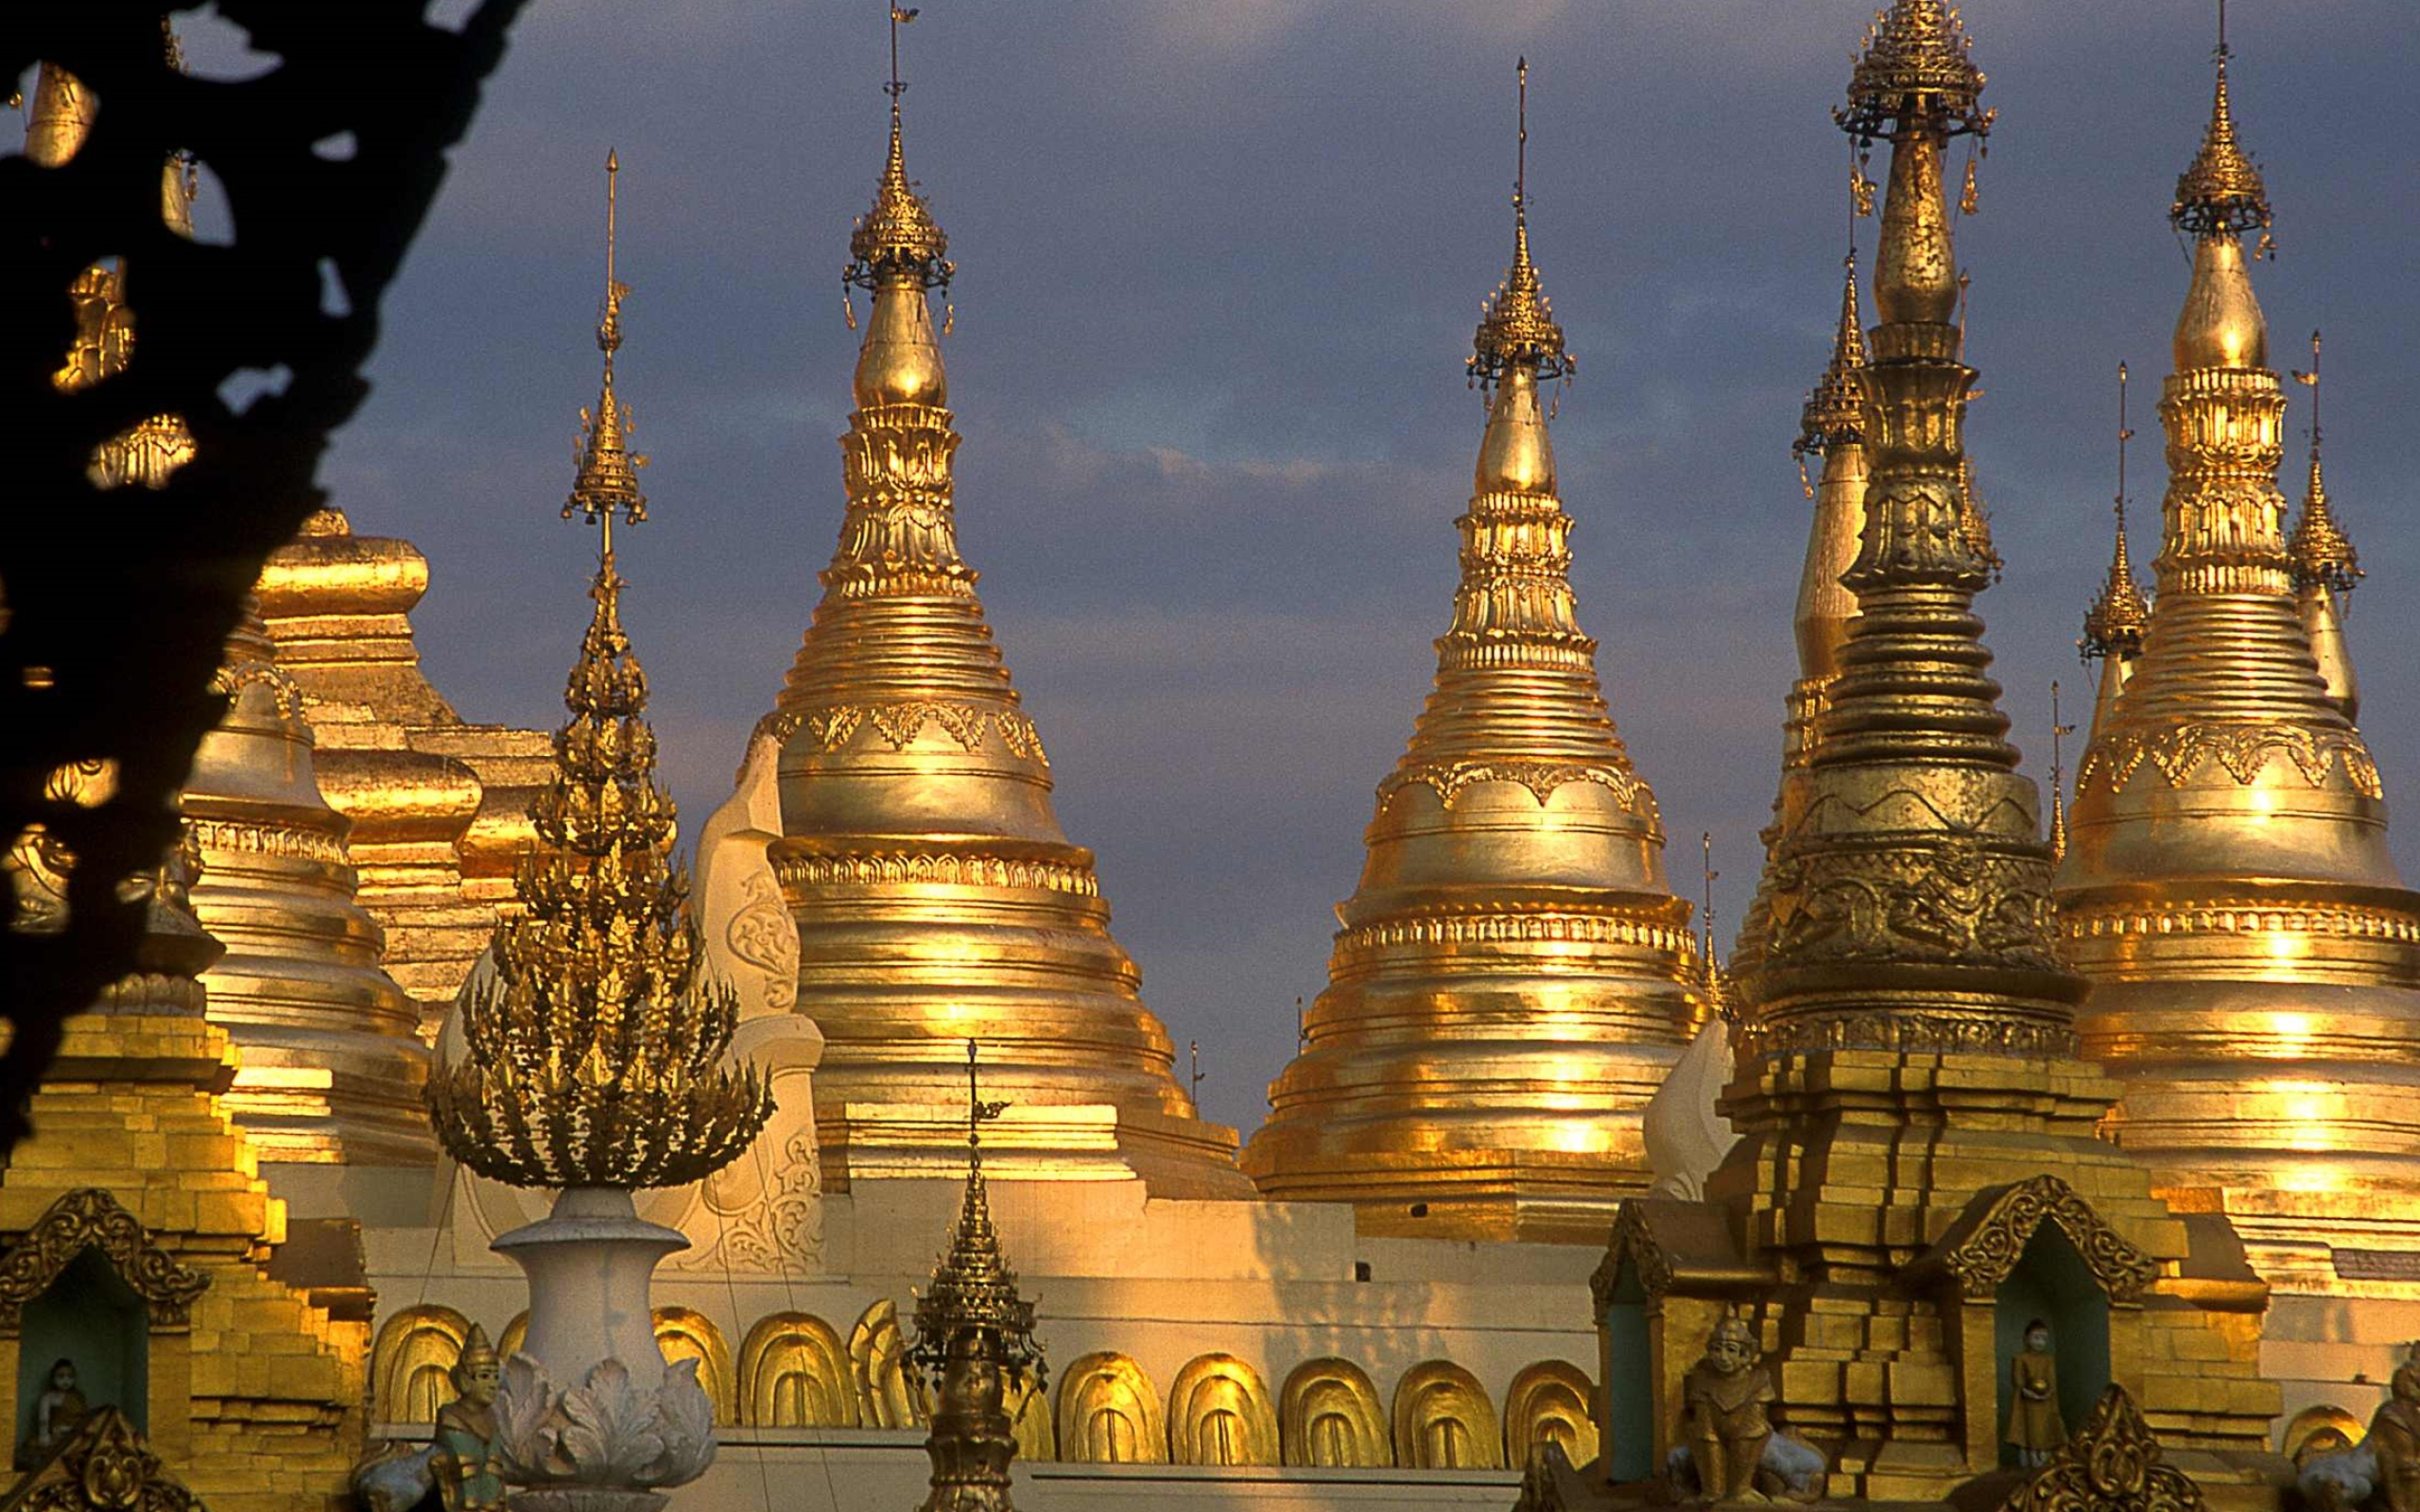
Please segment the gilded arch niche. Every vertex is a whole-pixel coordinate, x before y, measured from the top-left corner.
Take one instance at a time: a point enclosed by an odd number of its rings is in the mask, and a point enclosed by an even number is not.
[[[1500,1469],[1502,1446],[1494,1407],[1481,1383],[1467,1370],[1447,1361],[1429,1361],[1411,1367],[1397,1383],[1392,1405],[1396,1464],[1409,1469]]]
[[[508,1362],[522,1349],[526,1342],[528,1317],[527,1310],[524,1309],[510,1319],[498,1338],[496,1345],[500,1359]]]
[[[735,1407],[739,1423],[758,1427],[858,1426],[858,1406],[845,1349],[835,1329],[817,1316],[798,1312],[777,1312],[759,1320],[750,1331],[741,1347]]]
[[[1386,1468],[1394,1464],[1387,1425],[1373,1383],[1357,1366],[1340,1358],[1323,1357],[1303,1362],[1288,1375],[1280,1397],[1280,1435],[1285,1465],[1313,1468]]]
[[[1134,1361],[1119,1352],[1100,1351],[1079,1358],[1063,1372],[1059,1390],[1057,1425],[1061,1459],[1087,1463],[1166,1463],[1167,1446],[1157,1394],[1148,1376]]]
[[[847,1345],[851,1377],[857,1398],[860,1423],[867,1427],[898,1428],[920,1426],[927,1420],[928,1411],[918,1383],[905,1368],[905,1344],[893,1300],[883,1297],[870,1306],[855,1326]]]
[[[1565,1361],[1539,1361],[1517,1373],[1508,1389],[1503,1424],[1506,1465],[1525,1467],[1535,1450],[1546,1441],[1557,1443],[1572,1466],[1585,1465],[1599,1454],[1599,1433],[1590,1411],[1595,1385],[1585,1372]]]
[[[686,1360],[697,1361],[697,1378],[713,1405],[715,1422],[719,1425],[734,1424],[735,1401],[729,1348],[717,1327],[702,1314],[684,1307],[667,1306],[652,1310],[654,1338],[668,1366]]]
[[[456,1395],[450,1376],[468,1333],[469,1322],[458,1311],[438,1304],[424,1304],[401,1311],[382,1325],[372,1348],[370,1374],[372,1419],[380,1422],[420,1424],[433,1422],[438,1409]]]
[[[1170,1459],[1177,1464],[1217,1466],[1266,1466],[1279,1463],[1279,1429],[1262,1379],[1250,1364],[1232,1354],[1215,1352],[1195,1359],[1181,1369],[1171,1388],[1168,1412]]]

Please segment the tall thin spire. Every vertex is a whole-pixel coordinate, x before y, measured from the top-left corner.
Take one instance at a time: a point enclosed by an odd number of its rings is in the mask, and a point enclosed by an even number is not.
[[[2315,330],[2310,338],[2311,365],[2308,370],[2295,370],[2293,378],[2312,390],[2308,485],[2300,518],[2289,542],[2291,570],[2298,587],[2317,583],[2340,594],[2350,593],[2364,575],[2352,543],[2334,518],[2325,490],[2322,463],[2321,362],[2322,334]]]
[[[576,512],[601,524],[600,549],[610,560],[613,516],[618,510],[631,525],[646,520],[646,500],[638,486],[636,471],[648,465],[648,457],[630,452],[627,439],[632,427],[629,409],[617,400],[614,386],[614,357],[623,341],[621,308],[630,289],[616,279],[618,154],[609,149],[606,164],[605,284],[595,338],[603,359],[599,399],[595,408],[580,410],[581,433],[575,454],[576,480],[562,511],[566,520]]]
[[[2218,41],[2213,52],[2214,88],[2212,111],[2200,148],[2179,180],[2169,216],[2178,229],[2193,236],[2238,235],[2256,230],[2262,232],[2265,245],[2273,218],[2261,176],[2238,142],[2229,95],[2228,68],[2231,51],[2226,40],[2224,0],[2218,0]]]
[[[2135,434],[2128,425],[2129,369],[2122,360],[2118,366],[2118,479],[2114,504],[2116,526],[2112,563],[2101,588],[2084,616],[2083,636],[2078,644],[2081,656],[2086,662],[2104,658],[2117,658],[2130,662],[2138,651],[2151,609],[2131,563],[2126,523],[2128,444]]]
[[[1476,328],[1467,374],[1486,393],[1487,416],[1468,507],[1459,519],[1461,574],[1431,693],[1396,767],[1379,785],[1359,886],[1340,909],[1329,981],[1305,1020],[1305,1047],[1271,1087],[1271,1115],[1245,1153],[1244,1167],[1270,1197],[1356,1201],[1366,1231],[1414,1232],[1466,1238],[1599,1234],[1619,1194],[1647,1184],[1639,1114],[1681,1048],[1695,1007],[1687,910],[1663,877],[1661,819],[1616,730],[1597,676],[1596,642],[1580,629],[1570,575],[1572,520],[1560,500],[1541,383],[1568,376],[1573,360],[1547,306],[1527,237],[1526,60],[1519,63],[1513,261]],[[1526,922],[1552,915],[1553,943]]]

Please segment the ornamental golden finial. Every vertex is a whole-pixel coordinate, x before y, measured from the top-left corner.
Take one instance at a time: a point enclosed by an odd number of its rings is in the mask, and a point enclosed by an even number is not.
[[[771,1094],[754,1067],[728,1068],[723,1058],[736,1022],[737,999],[726,985],[700,977],[703,948],[687,904],[688,877],[670,858],[676,810],[655,778],[655,735],[645,717],[647,681],[620,625],[611,524],[617,508],[633,524],[645,516],[627,472],[598,483],[600,438],[610,436],[620,456],[611,374],[622,287],[611,278],[614,160],[609,156],[609,294],[597,338],[608,358],[606,386],[571,503],[601,524],[599,559],[590,594],[596,607],[564,694],[570,718],[556,734],[554,777],[529,809],[539,843],[520,863],[514,884],[524,912],[499,921],[492,936],[494,978],[466,989],[459,1007],[468,1051],[427,1084],[431,1119],[448,1153],[479,1174],[520,1187],[633,1189],[691,1183],[730,1163],[755,1137],[771,1112]]]
[[[1857,251],[1853,243],[1843,261],[1844,276],[1841,308],[1833,351],[1825,370],[1803,404],[1801,431],[1790,451],[1799,467],[1803,489],[1809,499],[1816,494],[1806,460],[1839,445],[1863,442],[1863,371],[1869,361],[1858,294]]]
[[[628,437],[633,426],[628,407],[617,401],[614,381],[614,358],[623,341],[621,308],[630,288],[616,279],[617,154],[610,149],[606,164],[606,284],[596,329],[596,344],[604,358],[600,395],[595,409],[580,409],[581,434],[575,452],[576,482],[562,510],[566,520],[576,512],[602,524],[602,552],[610,561],[612,516],[619,509],[628,524],[642,523],[646,517],[646,500],[638,486],[636,471],[648,465],[648,457],[629,451]]]
[[[2114,506],[2116,527],[2113,559],[2101,589],[2084,615],[2083,638],[2077,644],[2084,662],[2114,655],[2130,659],[2139,648],[2150,616],[2150,604],[2137,580],[2131,562],[2126,524],[2128,444],[2135,434],[2128,424],[2129,369],[2122,360],[2118,366],[2118,487]]]
[[[1525,56],[1517,60],[1516,181],[1513,196],[1515,240],[1513,257],[1504,280],[1485,305],[1466,367],[1473,382],[1481,387],[1495,387],[1513,369],[1523,369],[1541,383],[1566,377],[1576,369],[1576,360],[1566,352],[1563,331],[1555,321],[1530,250],[1526,215],[1526,127],[1527,64]]]
[[[2307,370],[2293,370],[2294,380],[2311,388],[2312,404],[2308,489],[2300,520],[2289,541],[2290,568],[2297,588],[2319,583],[2339,593],[2351,592],[2363,575],[2353,544],[2333,517],[2325,491],[2322,465],[2321,381],[2321,333],[2315,330],[2311,336],[2311,367]]]
[[[2269,233],[2273,217],[2261,177],[2238,142],[2231,110],[2227,71],[2231,51],[2226,41],[2224,0],[2218,0],[2219,38],[2214,53],[2215,86],[2212,112],[2200,149],[2178,182],[2169,218],[2177,228],[2196,237],[2235,236],[2256,229],[2263,234],[2256,254],[2273,249]]]
[[[885,88],[890,99],[890,127],[888,157],[872,208],[856,221],[851,241],[852,260],[841,273],[844,289],[861,288],[871,292],[889,278],[907,278],[925,289],[949,287],[956,267],[946,259],[947,238],[907,173],[904,162],[902,100],[908,86],[900,76],[899,31],[922,13],[917,8],[890,5],[890,73]]]
[[[1018,1290],[1015,1274],[1005,1262],[991,1214],[980,1162],[980,1126],[1002,1113],[1009,1104],[982,1100],[977,1080],[977,1042],[967,1041],[968,1173],[959,1223],[915,1310],[916,1335],[908,1359],[930,1379],[938,1403],[926,1447],[933,1468],[924,1512],[1011,1512],[1009,1469],[1017,1449],[1009,1390],[1024,1395],[1044,1389],[1047,1373],[1042,1347],[1033,1336],[1033,1305]]]

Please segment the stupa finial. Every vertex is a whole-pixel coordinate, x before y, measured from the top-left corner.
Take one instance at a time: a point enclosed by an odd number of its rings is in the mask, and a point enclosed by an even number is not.
[[[635,474],[649,459],[628,449],[632,423],[628,407],[618,401],[614,387],[614,357],[623,341],[622,302],[631,290],[616,279],[618,154],[610,148],[606,164],[605,284],[596,330],[596,344],[603,357],[600,394],[596,408],[580,410],[581,434],[575,455],[577,470],[575,483],[562,511],[566,520],[576,512],[601,525],[600,551],[610,561],[613,516],[619,510],[626,524],[636,524],[646,519],[646,502]]]
[[[2118,485],[2114,504],[2116,525],[2113,557],[2107,576],[2085,615],[2078,651],[2086,662],[2112,655],[2130,657],[2138,649],[2150,618],[2150,604],[2137,580],[2131,560],[2126,524],[2128,444],[2135,434],[2128,424],[2129,369],[2122,360],[2118,366]]]
[[[2308,490],[2299,521],[2289,541],[2290,567],[2297,585],[2321,584],[2337,593],[2350,593],[2363,574],[2352,542],[2332,516],[2323,475],[2320,368],[2322,335],[2316,329],[2311,335],[2311,367],[2307,370],[2295,370],[2292,376],[2312,390],[2312,403]]]

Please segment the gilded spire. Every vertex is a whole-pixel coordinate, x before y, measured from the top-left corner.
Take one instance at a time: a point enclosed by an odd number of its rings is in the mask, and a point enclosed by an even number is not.
[[[1236,1194],[1249,1189],[1233,1166],[1234,1132],[1202,1122],[1174,1074],[1174,1044],[1139,997],[1140,971],[1113,936],[1091,852],[1069,841],[1053,810],[1050,762],[987,621],[956,534],[954,459],[959,444],[930,295],[951,279],[945,241],[904,167],[898,42],[914,10],[891,8],[889,150],[873,209],[855,224],[843,285],[871,295],[842,450],[846,504],[818,604],[775,706],[752,739],[775,739],[783,836],[769,852],[800,936],[799,1000],[811,1005],[827,1047],[815,1082],[821,1142],[838,1185],[860,1160],[896,1171],[901,1159],[941,1175],[955,1147],[934,1145],[922,1108],[954,1097],[966,1039],[984,1045],[988,1079],[1027,1107],[1115,1108],[1114,1149],[1062,1121],[1068,1143],[1014,1153],[1019,1177],[1142,1176],[1156,1195]]]
[[[2114,504],[2116,525],[2113,558],[2106,578],[2084,616],[2083,637],[2077,644],[2084,662],[2114,656],[2130,661],[2140,648],[2143,632],[2149,621],[2150,604],[2136,578],[2131,562],[2126,524],[2127,487],[2127,445],[2135,434],[2127,424],[2128,367],[2122,361],[2118,367],[2118,490]]]
[[[606,276],[596,337],[603,367],[599,399],[594,410],[581,409],[581,435],[575,453],[576,481],[562,511],[566,520],[578,511],[591,521],[605,522],[609,532],[611,516],[618,509],[633,524],[644,521],[646,502],[635,474],[649,459],[628,450],[628,437],[632,427],[628,408],[618,401],[614,388],[614,359],[622,342],[621,306],[630,289],[616,280],[617,154],[610,149],[606,164]]]
[[[620,285],[612,281],[610,207],[608,302],[598,335],[610,374],[570,506],[600,526],[598,565],[590,593],[595,608],[565,692],[569,719],[555,735],[555,774],[530,809],[538,842],[514,879],[523,913],[499,921],[492,936],[494,980],[468,990],[460,1008],[468,1052],[429,1081],[430,1116],[449,1154],[481,1175],[517,1186],[638,1189],[699,1181],[740,1155],[771,1114],[770,1092],[753,1066],[733,1071],[723,1060],[736,1020],[736,998],[726,985],[700,978],[700,943],[687,905],[687,876],[670,858],[676,811],[655,778],[655,736],[644,714],[648,684],[617,618],[620,589],[612,539],[615,512],[633,524],[645,517],[634,486],[587,489],[595,438],[614,411],[610,361],[619,343]],[[609,208],[618,163],[608,157]]]
[[[2351,592],[2363,575],[2353,544],[2332,516],[2323,477],[2320,369],[2322,334],[2314,330],[2311,338],[2311,368],[2292,375],[2313,392],[2308,486],[2299,521],[2289,541],[2290,567],[2297,587],[2319,583],[2338,594]]]
[[[1468,373],[1489,397],[1470,504],[1459,519],[1461,575],[1430,695],[1396,767],[1379,785],[1358,887],[1340,908],[1329,979],[1304,1023],[1305,1047],[1271,1088],[1271,1115],[1244,1154],[1244,1167],[1270,1197],[1359,1202],[1364,1230],[1472,1238],[1599,1232],[1617,1195],[1647,1184],[1640,1115],[1699,1013],[1686,908],[1663,877],[1661,816],[1616,733],[1597,675],[1596,643],[1580,629],[1570,576],[1572,520],[1560,502],[1540,384],[1571,369],[1529,254],[1525,145],[1516,165],[1514,260],[1478,330]],[[1402,1227],[1434,1199],[1453,1213]],[[1527,61],[1518,66],[1525,144]]]
[[[1004,1260],[992,1218],[981,1163],[980,1127],[1010,1105],[982,1100],[977,1080],[977,1045],[967,1041],[967,1176],[959,1221],[946,1252],[938,1260],[928,1287],[918,1299],[914,1315],[917,1333],[908,1358],[929,1376],[937,1404],[926,1447],[933,1468],[924,1512],[1011,1512],[1009,1469],[1016,1445],[1007,1391],[1040,1392],[1047,1382],[1044,1351],[1033,1334],[1033,1307],[1018,1291],[1016,1277]]]
[[[2211,115],[2198,152],[2179,180],[2169,215],[2172,224],[2197,237],[2236,236],[2253,229],[2267,232],[2273,219],[2261,175],[2239,145],[2232,114],[2227,71],[2231,51],[2225,40],[2225,0],[2219,0],[2219,40],[2214,52],[2215,85]]]
[[[1862,384],[1870,461],[1860,550],[1842,576],[1858,601],[1803,782],[1787,783],[1758,903],[1762,947],[1750,965],[1751,1038],[1762,1047],[1838,1045],[1843,1035],[1886,1035],[1901,1045],[1951,1038],[1995,1054],[2058,1053],[2080,985],[2061,970],[2052,933],[2038,791],[2016,768],[1971,602],[1990,583],[1994,560],[1973,495],[1961,433],[1974,373],[1960,360],[1959,285],[1942,164],[1949,138],[1986,131],[1992,122],[1957,18],[1934,0],[1900,0],[1876,21],[1838,120],[1855,142],[1889,141],[1893,153],[1876,264],[1877,325]],[[1901,974],[1933,999],[1956,993],[1958,1021],[1876,1010]],[[1945,905],[1880,904],[1931,893]]]

